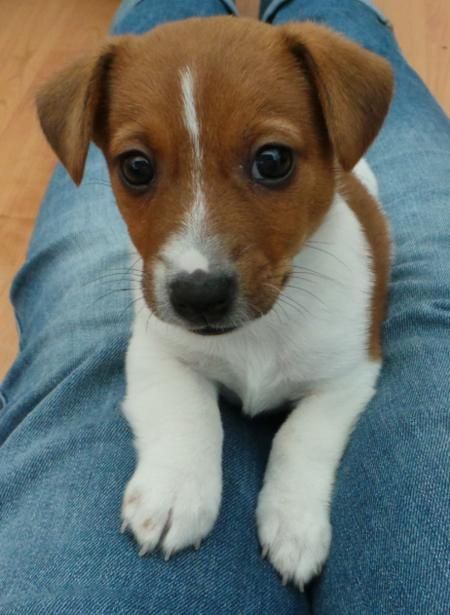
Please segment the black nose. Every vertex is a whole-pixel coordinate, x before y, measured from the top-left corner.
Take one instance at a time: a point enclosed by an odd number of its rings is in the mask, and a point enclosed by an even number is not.
[[[218,322],[230,311],[236,292],[236,280],[234,276],[229,274],[211,274],[201,270],[197,270],[190,274],[179,274],[170,285],[170,301],[175,311],[185,319],[195,324],[213,324]]]

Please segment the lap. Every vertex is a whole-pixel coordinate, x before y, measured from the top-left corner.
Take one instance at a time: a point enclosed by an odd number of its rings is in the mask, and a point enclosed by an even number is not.
[[[0,610],[1,614],[54,612],[71,613],[210,613],[214,607],[224,613],[308,612],[307,601],[292,588],[283,588],[271,565],[261,558],[254,517],[256,501],[272,437],[279,419],[266,419],[254,425],[225,406],[222,412],[225,431],[224,456],[224,501],[218,523],[199,551],[176,554],[168,564],[158,555],[139,558],[132,538],[119,532],[122,491],[134,467],[132,436],[120,411],[124,392],[124,361],[133,311],[131,288],[133,272],[126,230],[113,199],[105,163],[98,149],[91,147],[82,186],[77,189],[63,169],[58,167],[43,203],[25,263],[14,280],[12,297],[21,333],[20,352],[1,388],[5,406],[0,413]],[[169,6],[144,0],[129,2],[115,26],[115,32],[135,31],[160,21],[225,11],[220,0],[195,3],[177,0]]]
[[[8,615],[39,612],[62,613],[210,613],[214,606],[220,613],[301,613],[302,599],[294,589],[283,588],[271,566],[261,558],[255,529],[254,512],[263,469],[270,444],[271,423],[252,425],[227,408],[222,409],[226,435],[224,450],[224,503],[219,519],[213,531],[198,552],[186,551],[176,555],[167,563],[160,554],[140,558],[131,536],[119,533],[121,496],[134,465],[130,433],[119,409],[124,390],[121,370],[110,363],[111,356],[105,352],[79,366],[35,407],[3,444],[1,456],[0,485],[2,503],[0,535],[0,612]]]
[[[395,248],[392,269],[389,312],[384,328],[385,361],[376,396],[359,421],[339,470],[332,510],[334,532],[331,553],[323,575],[312,591],[313,610],[322,613],[445,613],[450,599],[448,576],[450,540],[444,528],[448,526],[450,481],[448,470],[450,455],[448,397],[450,370],[449,322],[450,230],[450,122],[428,91],[400,54],[387,23],[370,8],[352,0],[307,1],[288,4],[278,14],[276,22],[307,18],[324,22],[391,60],[396,74],[396,91],[388,119],[367,156],[380,182],[381,200],[389,218]]]
[[[254,520],[255,501],[276,420],[250,422],[223,408],[225,435],[223,510],[216,528],[198,553],[180,553],[167,566],[159,557],[138,558],[131,539],[118,533],[121,493],[134,464],[130,434],[119,410],[124,391],[123,364],[132,314],[127,233],[113,200],[104,163],[98,150],[91,150],[82,188],[76,189],[60,167],[54,177],[40,214],[27,261],[15,280],[13,297],[21,331],[21,352],[2,388],[7,403],[0,419],[0,479],[1,501],[0,612],[19,613],[58,608],[63,612],[209,612],[214,604],[222,612],[308,612],[305,600],[293,590],[282,588],[269,564],[260,559]],[[418,78],[403,61],[387,25],[359,0],[286,2],[276,21],[303,18],[322,20],[392,60],[397,76],[397,92],[387,123],[368,156],[380,181],[381,197],[389,217],[396,246],[392,277],[390,313],[385,326],[386,360],[377,396],[359,423],[339,472],[332,512],[334,533],[331,557],[320,582],[314,585],[311,595],[314,608],[322,613],[428,612],[448,603],[448,589],[443,581],[449,548],[448,537],[442,530],[448,510],[449,423],[446,384],[449,375],[448,330],[449,292],[449,158],[450,134],[448,121]],[[162,20],[199,15],[199,10],[222,11],[220,0],[201,3],[173,1],[174,15],[149,0],[135,1],[116,26],[116,32],[135,31]]]

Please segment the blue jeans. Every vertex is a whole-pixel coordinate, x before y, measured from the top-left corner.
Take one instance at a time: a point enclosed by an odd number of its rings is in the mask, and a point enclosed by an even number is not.
[[[386,20],[363,0],[296,0],[271,2],[264,17],[278,23],[296,19],[323,21],[389,59],[396,71],[396,94],[387,122],[367,156],[380,182],[381,198],[391,224],[395,247],[389,314],[384,327],[385,363],[377,394],[358,423],[339,470],[332,507],[333,539],[330,558],[321,576],[304,594],[282,585],[270,564],[261,558],[253,515],[271,440],[281,418],[273,416],[247,420],[225,403],[221,404],[225,435],[223,504],[217,526],[198,552],[186,551],[165,562],[158,554],[139,559],[131,537],[119,534],[119,513],[123,489],[134,468],[131,435],[119,409],[124,393],[124,358],[133,312],[127,273],[129,244],[124,224],[115,206],[101,152],[92,147],[82,187],[76,188],[60,165],[55,172],[39,216],[26,262],[13,283],[12,296],[20,332],[20,353],[1,387],[0,436],[0,613],[6,615],[48,613],[76,614],[182,613],[380,615],[448,614],[450,602],[450,316],[450,125],[448,119],[402,57]],[[114,32],[142,32],[165,20],[230,12],[231,2],[212,0],[135,0],[124,2],[114,26]]]

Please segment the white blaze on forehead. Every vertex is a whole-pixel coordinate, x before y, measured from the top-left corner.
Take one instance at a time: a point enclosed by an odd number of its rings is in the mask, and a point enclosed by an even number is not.
[[[180,245],[186,246],[185,251],[177,254],[177,263],[182,270],[191,271],[198,269],[208,270],[208,258],[201,252],[207,235],[205,198],[202,186],[202,152],[200,139],[201,135],[200,126],[195,100],[194,79],[191,68],[187,67],[180,71],[183,106],[183,117],[192,147],[192,175],[191,179],[193,200],[191,206],[183,223],[183,229],[179,239]]]
[[[188,130],[193,147],[195,159],[194,164],[198,171],[200,169],[201,159],[200,136],[200,131],[194,95],[194,81],[192,73],[189,67],[188,67],[181,71],[181,79],[183,102],[184,122]]]

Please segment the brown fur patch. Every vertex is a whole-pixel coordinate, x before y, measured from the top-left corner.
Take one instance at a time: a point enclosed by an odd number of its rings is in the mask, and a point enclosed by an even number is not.
[[[45,134],[76,182],[80,180],[90,137],[102,148],[108,163],[113,188],[131,237],[145,264],[148,303],[154,308],[151,271],[165,242],[180,228],[194,197],[193,167],[195,163],[190,136],[184,124],[181,71],[191,69],[202,152],[202,181],[211,233],[219,236],[239,272],[241,289],[256,316],[269,311],[290,270],[291,261],[307,238],[318,228],[333,200],[336,181],[336,163],[349,170],[373,140],[387,111],[392,89],[392,75],[387,62],[323,27],[308,23],[274,27],[253,20],[220,17],[188,20],[160,26],[144,36],[112,39],[88,60],[79,62],[51,82],[38,97],[38,110]],[[388,265],[388,239],[383,230],[383,218],[359,183],[344,172],[341,178],[353,209],[361,221],[374,254],[376,281],[370,351],[375,357],[379,352],[378,332],[383,311]],[[295,170],[286,184],[276,189],[259,185],[250,178],[252,156],[262,144],[279,143],[292,147],[296,160]],[[123,185],[118,173],[118,155],[135,149],[150,153],[156,164],[156,179],[146,194],[134,194]]]
[[[388,291],[390,264],[390,240],[387,222],[378,205],[359,180],[352,173],[343,173],[339,181],[339,191],[342,195],[359,220],[364,232],[372,254],[373,268],[375,280],[372,298],[372,315],[369,339],[369,350],[371,358],[380,359],[382,355],[381,340],[380,336],[382,323],[385,316]]]

